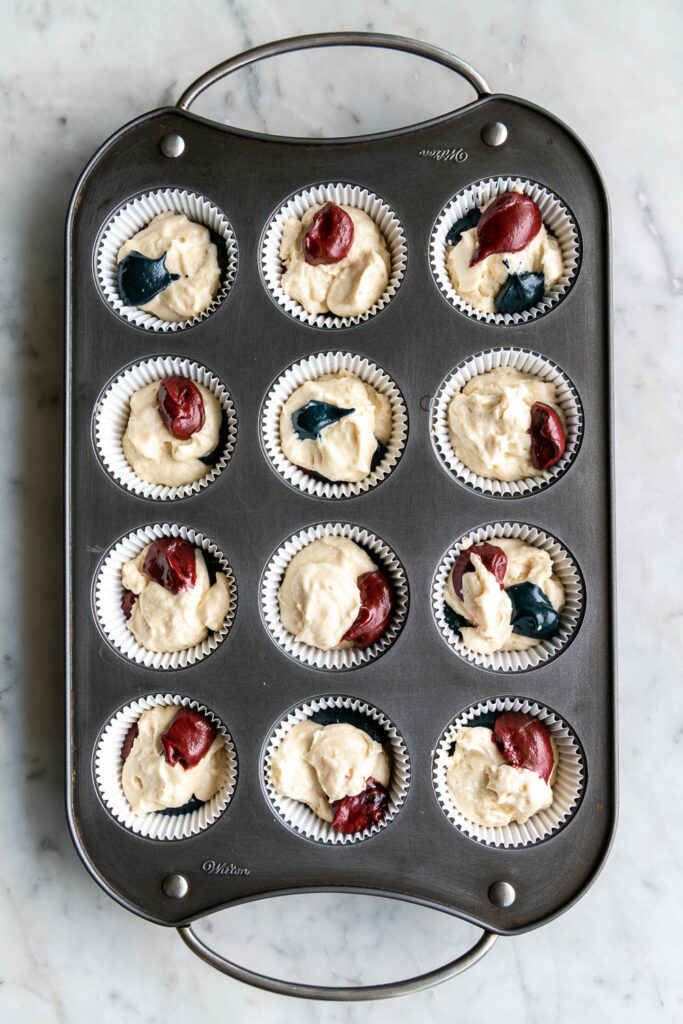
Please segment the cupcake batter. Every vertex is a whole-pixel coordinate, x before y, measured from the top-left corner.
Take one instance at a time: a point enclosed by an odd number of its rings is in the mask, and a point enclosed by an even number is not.
[[[309,314],[331,313],[341,317],[361,315],[371,309],[382,296],[387,286],[391,269],[391,259],[384,239],[375,222],[364,212],[353,206],[340,206],[353,221],[353,242],[347,255],[338,262],[327,265],[312,265],[306,262],[302,249],[304,236],[310,227],[317,212],[322,209],[322,204],[315,204],[306,211],[301,220],[291,217],[285,222],[280,247],[280,256],[286,268],[281,280],[281,287],[285,294],[301,304]]]
[[[535,814],[551,806],[553,797],[551,785],[554,781],[555,767],[548,783],[534,771],[507,764],[493,738],[493,731],[487,727],[476,726],[459,728],[455,735],[455,749],[448,761],[446,777],[447,788],[454,805],[470,821],[486,827],[496,827],[509,824],[514,821],[522,824]]]
[[[225,781],[227,766],[224,738],[218,733],[203,759],[194,767],[185,769],[180,762],[172,766],[165,758],[161,739],[179,710],[177,705],[154,707],[143,712],[137,722],[138,734],[123,765],[121,780],[124,794],[134,813],[138,815],[185,805],[193,795],[200,801],[207,801],[219,790]]]
[[[137,252],[155,261],[166,254],[165,267],[171,275],[179,275],[164,290],[139,308],[165,321],[178,322],[194,318],[210,306],[219,290],[221,273],[217,257],[216,245],[211,242],[208,227],[189,220],[184,214],[164,211],[153,218],[148,225],[123,244],[117,255],[117,265],[130,253]]]
[[[500,651],[525,650],[538,644],[539,640],[513,631],[512,620],[513,605],[505,589],[527,582],[537,585],[558,613],[565,605],[564,587],[554,574],[550,555],[542,549],[514,538],[491,538],[489,543],[502,550],[508,558],[502,588],[497,579],[485,566],[474,550],[471,559],[474,571],[465,573],[462,579],[462,598],[456,593],[450,571],[444,590],[444,601],[455,613],[468,621],[472,626],[461,626],[460,633],[463,642],[470,651],[485,654]],[[468,539],[460,550],[466,550],[474,545]]]
[[[300,642],[324,651],[352,647],[353,642],[341,640],[356,620],[362,602],[357,580],[361,574],[372,572],[378,568],[363,549],[346,537],[325,536],[308,544],[294,556],[287,567],[278,595],[280,615],[283,626]]]
[[[456,456],[474,473],[482,477],[504,481],[514,481],[540,474],[532,462],[530,429],[531,421],[531,407],[538,402],[546,404],[554,410],[566,431],[564,416],[557,403],[556,389],[553,383],[508,367],[500,367],[474,377],[459,391],[454,394],[448,408],[448,424],[450,440]]]
[[[390,775],[388,758],[383,747],[362,730],[343,722],[323,726],[309,719],[305,719],[290,729],[271,758],[271,775],[274,787],[280,794],[308,805],[317,816],[331,823],[334,817],[334,811],[329,802],[360,794],[364,790],[367,780],[371,778],[384,787],[388,785]]]
[[[386,446],[391,436],[392,428],[391,406],[387,396],[380,393],[351,373],[342,371],[323,375],[298,387],[289,397],[282,408],[280,416],[280,436],[283,453],[289,461],[309,471],[315,472],[330,481],[359,482],[370,473],[378,442]],[[296,413],[310,402],[325,403],[348,411],[339,419],[326,427],[314,438],[301,438],[297,432],[295,420]]]
[[[216,631],[220,629],[229,610],[231,598],[228,580],[223,572],[216,573],[216,582],[210,587],[209,576],[201,550],[194,547],[196,578],[194,586],[173,593],[148,577],[142,568],[151,544],[144,547],[135,558],[125,563],[122,568],[122,582],[124,589],[137,596],[126,624],[137,641],[147,650],[155,652],[171,652],[183,650],[202,642],[208,635],[209,630]]]
[[[213,468],[199,459],[214,451],[218,444],[222,419],[222,408],[217,398],[205,387],[200,384],[195,384],[203,400],[205,418],[203,427],[186,440],[177,440],[163,421],[159,412],[157,397],[161,381],[154,381],[135,392],[130,399],[130,415],[122,441],[124,455],[136,475],[146,482],[174,487],[190,484],[204,477]]]
[[[527,273],[543,273],[545,277],[545,293],[549,292],[561,278],[564,270],[561,250],[557,239],[541,224],[540,230],[522,250],[515,252],[496,252],[470,266],[478,241],[476,226],[463,231],[459,240],[455,245],[447,247],[446,266],[452,285],[460,297],[473,308],[484,313],[497,313],[496,298],[509,276]],[[481,208],[483,212],[498,197],[494,197]],[[511,190],[521,193],[521,188]]]

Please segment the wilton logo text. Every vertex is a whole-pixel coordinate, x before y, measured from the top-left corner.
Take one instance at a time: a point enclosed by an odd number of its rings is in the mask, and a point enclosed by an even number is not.
[[[467,160],[468,154],[463,148],[447,148],[445,149],[424,149],[419,151],[418,156],[428,158],[440,162],[448,161],[463,162]]]
[[[213,860],[208,860],[202,863],[202,871],[207,874],[214,875],[250,875],[250,869],[246,867],[241,867],[236,865],[231,862],[216,862]]]

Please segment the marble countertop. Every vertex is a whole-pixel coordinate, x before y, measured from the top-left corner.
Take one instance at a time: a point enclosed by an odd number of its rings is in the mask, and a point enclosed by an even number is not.
[[[19,444],[2,446],[5,505],[4,583],[0,612],[3,670],[0,686],[0,759],[6,783],[1,815],[3,840],[0,881],[0,1019],[9,1022],[155,1022],[173,1018],[287,1021],[411,1021],[429,1013],[468,1020],[504,1013],[507,1022],[680,1020],[682,996],[676,919],[681,890],[682,815],[667,810],[681,753],[683,612],[676,568],[683,476],[678,452],[683,424],[683,352],[675,319],[681,293],[683,202],[669,180],[681,163],[679,54],[669,44],[683,29],[681,10],[665,0],[604,5],[585,0],[566,5],[531,2],[481,3],[393,0],[373,5],[347,0],[341,15],[303,0],[181,3],[17,2],[3,14],[1,271],[2,437],[17,433]],[[63,227],[68,198],[85,160],[111,132],[139,113],[173,101],[188,83],[219,60],[258,43],[305,31],[364,28],[416,37],[457,52],[485,75],[495,91],[514,93],[546,107],[574,128],[597,158],[612,204],[614,255],[614,336],[620,688],[621,818],[614,849],[596,884],[572,910],[541,929],[498,942],[484,963],[439,989],[379,1004],[321,1005],[269,995],[228,980],[193,958],[172,931],[154,926],[120,908],[89,879],[73,848],[64,816],[61,510],[63,315]],[[317,895],[266,901],[216,915],[203,931],[222,952],[281,976],[325,979],[338,984],[388,980],[434,967],[471,944],[477,929],[426,909],[368,897]],[[343,74],[331,60],[293,58],[224,83],[200,110],[256,130],[323,135],[379,130],[444,112],[469,97],[444,69],[430,69],[406,57],[390,56],[374,67]]]

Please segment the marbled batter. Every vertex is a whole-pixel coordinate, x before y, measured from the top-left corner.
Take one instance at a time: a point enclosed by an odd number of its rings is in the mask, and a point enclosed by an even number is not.
[[[157,395],[161,381],[154,381],[135,392],[130,399],[130,414],[122,442],[123,453],[135,474],[148,483],[175,487],[193,483],[206,475],[212,468],[199,460],[216,449],[218,444],[222,419],[222,408],[217,398],[203,385],[196,383],[204,404],[205,421],[201,428],[185,441],[175,438],[162,419],[158,409]]]
[[[137,641],[147,650],[155,652],[172,652],[186,649],[200,643],[207,637],[209,630],[216,631],[220,629],[229,610],[231,598],[228,580],[224,573],[216,572],[216,581],[211,587],[209,576],[201,550],[195,547],[196,582],[194,586],[174,594],[147,576],[142,568],[150,545],[146,545],[135,558],[125,563],[122,568],[122,582],[124,589],[138,595],[126,625]]]
[[[531,454],[531,407],[539,401],[554,409],[565,429],[564,415],[557,403],[556,389],[553,383],[508,367],[500,367],[473,377],[462,389],[454,394],[448,408],[448,424],[450,440],[456,456],[474,473],[484,478],[511,481],[536,476],[544,472],[534,467]]]
[[[306,718],[290,729],[271,758],[271,775],[274,787],[282,795],[307,804],[317,816],[331,822],[335,812],[329,803],[362,793],[369,777],[386,787],[390,776],[389,761],[383,747],[362,730],[343,722],[323,726]]]
[[[474,571],[465,573],[462,579],[462,597],[455,593],[450,571],[444,589],[444,601],[454,612],[473,625],[460,627],[460,635],[468,650],[483,654],[499,651],[525,650],[538,644],[540,640],[513,632],[511,620],[512,602],[493,574],[487,570],[474,549],[471,558]],[[501,549],[507,557],[507,566],[503,582],[505,588],[525,582],[537,584],[558,612],[563,608],[565,601],[564,589],[559,579],[554,575],[551,556],[543,549],[514,538],[490,538],[489,543]],[[469,541],[461,547],[463,551],[473,545]]]
[[[475,309],[484,313],[496,313],[495,298],[510,274],[517,275],[523,272],[543,273],[545,277],[545,293],[549,292],[562,277],[564,270],[561,248],[556,238],[542,225],[540,230],[524,249],[510,253],[495,253],[470,266],[470,261],[477,246],[477,227],[465,230],[456,244],[447,248],[446,266],[453,287],[460,297]],[[493,199],[481,207],[484,211]]]
[[[315,204],[308,209],[301,219],[292,216],[285,222],[280,245],[280,256],[286,268],[281,280],[281,287],[284,293],[299,303],[310,314],[332,313],[343,318],[361,315],[371,309],[382,296],[387,286],[391,269],[391,259],[383,236],[372,218],[356,207],[341,205],[353,222],[354,235],[351,247],[347,255],[338,262],[326,265],[312,265],[306,262],[303,251],[303,238],[323,204]]]
[[[387,444],[391,436],[392,426],[391,404],[388,398],[350,372],[325,374],[298,387],[283,405],[280,416],[280,434],[282,450],[287,459],[296,465],[319,474],[330,481],[360,482],[369,474],[378,443]],[[316,439],[298,437],[291,415],[311,401],[325,403],[351,411],[325,428]]]
[[[208,801],[221,787],[226,779],[227,763],[224,740],[221,734],[217,734],[207,753],[195,767],[185,769],[180,762],[172,765],[166,760],[161,739],[179,710],[177,705],[154,707],[143,712],[137,722],[138,734],[123,765],[121,781],[124,794],[134,813],[138,815],[185,805],[193,795],[200,801]]]
[[[309,543],[293,557],[287,567],[278,595],[280,615],[283,626],[300,642],[324,651],[353,646],[353,642],[341,640],[357,618],[361,603],[357,580],[360,575],[374,571],[378,567],[362,548],[347,537],[326,536]]]
[[[183,214],[165,211],[153,218],[148,225],[123,244],[117,255],[118,264],[131,252],[137,252],[152,259],[157,259],[166,253],[166,268],[170,273],[180,275],[166,288],[139,308],[163,320],[177,322],[192,319],[210,306],[219,290],[221,275],[216,246],[211,240],[208,228],[190,220]]]
[[[555,767],[548,783],[531,769],[515,767],[506,763],[494,739],[492,729],[480,726],[459,728],[455,735],[455,751],[448,760],[446,776],[447,788],[454,806],[470,821],[486,827],[496,827],[515,822],[523,823],[536,813],[551,806],[553,799],[551,784],[555,778]]]

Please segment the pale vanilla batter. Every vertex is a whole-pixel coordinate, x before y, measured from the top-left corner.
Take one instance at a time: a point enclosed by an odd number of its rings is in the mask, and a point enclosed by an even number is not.
[[[383,747],[362,730],[343,722],[322,726],[308,718],[291,728],[271,757],[271,775],[274,787],[280,794],[308,805],[317,816],[331,822],[335,812],[329,803],[362,793],[370,777],[387,788],[390,774],[388,758]]]
[[[476,553],[476,547],[471,558],[474,570],[464,574],[462,581],[462,599],[455,592],[450,571],[444,589],[444,600],[452,610],[473,624],[461,627],[460,634],[464,644],[469,650],[484,654],[499,651],[525,650],[536,645],[539,640],[513,632],[511,621],[512,602],[493,575],[485,567]],[[565,601],[564,588],[553,572],[552,561],[547,551],[514,538],[490,538],[488,542],[504,551],[508,559],[503,587],[510,587],[526,581],[539,585],[557,612],[563,608]],[[469,542],[463,543],[462,550],[473,545]]]
[[[447,789],[454,805],[467,819],[482,826],[495,827],[515,822],[523,823],[536,813],[551,806],[553,799],[551,784],[555,778],[557,755],[555,748],[555,767],[548,783],[535,772],[507,764],[493,738],[493,731],[485,726],[461,727],[455,734],[455,751],[448,760],[446,776]]]
[[[308,313],[317,314],[330,312],[341,317],[361,315],[371,309],[383,294],[387,286],[391,269],[391,258],[380,230],[369,216],[355,207],[343,205],[339,207],[352,218],[354,230],[353,242],[347,255],[335,264],[312,266],[305,261],[303,250],[303,237],[323,204],[315,204],[308,209],[301,219],[292,216],[285,222],[280,245],[280,256],[286,268],[281,280],[281,287],[284,293],[301,304]]]
[[[229,610],[231,597],[228,580],[224,573],[217,571],[214,585],[210,586],[209,576],[201,550],[195,547],[196,581],[194,587],[173,594],[147,576],[142,569],[150,545],[146,545],[134,559],[123,564],[122,571],[123,588],[138,595],[126,624],[137,641],[147,650],[155,652],[172,652],[186,649],[200,643],[207,637],[209,630],[216,631],[220,629]]]
[[[469,264],[477,245],[477,227],[464,231],[456,245],[447,247],[446,266],[452,285],[461,298],[475,309],[484,313],[497,313],[494,300],[509,274],[518,274],[525,271],[543,272],[545,276],[545,292],[549,292],[562,277],[564,270],[561,248],[556,238],[542,225],[538,233],[523,250],[513,253],[498,253],[488,256],[470,268]],[[492,199],[481,208],[485,211]]]
[[[209,800],[223,785],[227,774],[227,762],[224,739],[219,732],[203,759],[195,767],[186,769],[179,762],[172,766],[166,760],[160,737],[166,732],[179,709],[176,705],[154,707],[143,712],[138,720],[138,734],[123,765],[121,781],[124,794],[134,813],[138,815],[173,807],[182,807],[194,796],[201,801]]]
[[[546,404],[556,412],[566,433],[566,424],[562,410],[557,404],[556,390],[553,383],[508,367],[500,367],[473,377],[462,389],[454,394],[448,408],[448,425],[451,444],[456,456],[474,473],[485,478],[509,481],[548,474],[534,467],[531,455],[531,407],[538,402]]]
[[[325,651],[354,645],[350,640],[342,642],[342,638],[356,620],[360,607],[360,593],[357,583],[358,575],[375,571],[377,566],[361,547],[346,537],[326,536],[309,543],[293,557],[286,569],[278,594],[280,615],[283,626],[299,641]]]
[[[218,446],[222,417],[222,410],[218,399],[203,385],[196,383],[204,402],[205,422],[201,429],[186,440],[177,440],[162,419],[158,409],[157,395],[161,381],[154,381],[135,392],[130,399],[130,415],[122,441],[123,453],[135,474],[148,483],[175,487],[193,483],[206,475],[212,467],[201,462],[200,458],[212,452]]]
[[[211,242],[208,227],[189,220],[184,214],[164,211],[153,218],[148,225],[123,244],[117,255],[117,264],[133,250],[149,258],[158,259],[166,252],[166,268],[170,272],[181,276],[151,300],[139,308],[166,321],[177,322],[196,317],[210,306],[219,290],[221,274],[215,244]]]
[[[370,472],[378,441],[386,445],[391,437],[392,427],[391,405],[388,398],[350,372],[342,371],[337,373],[325,374],[298,387],[283,405],[280,416],[280,436],[283,453],[290,462],[307,470],[316,472],[330,481],[358,482],[364,479]],[[325,428],[318,439],[302,439],[296,434],[291,415],[310,401],[318,401],[353,411]]]

